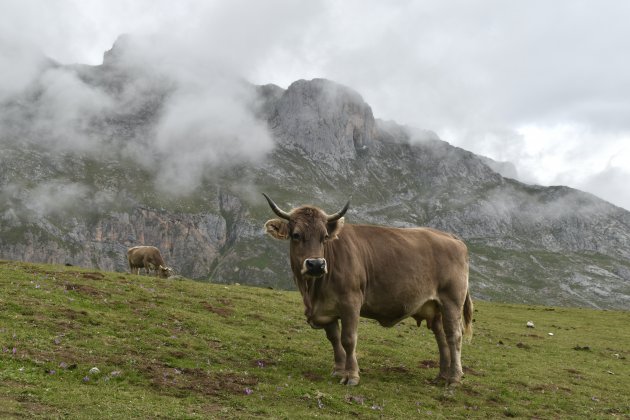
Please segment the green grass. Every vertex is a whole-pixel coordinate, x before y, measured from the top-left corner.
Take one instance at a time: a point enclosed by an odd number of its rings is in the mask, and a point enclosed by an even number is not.
[[[518,417],[535,418],[598,418],[630,415],[630,341],[628,312],[484,303],[476,300],[475,333],[472,343],[462,347],[466,375],[462,385],[452,390],[429,383],[437,373],[437,348],[429,331],[408,321],[388,330],[367,319],[360,323],[358,353],[362,374],[360,386],[344,387],[328,376],[332,367],[332,353],[322,330],[313,330],[304,323],[301,299],[297,293],[241,286],[227,286],[183,280],[168,280],[60,266],[0,261],[0,418],[27,417],[58,418],[307,418],[311,417],[408,418]],[[528,320],[535,322],[535,329],[525,328]],[[101,373],[89,373],[96,366]]]

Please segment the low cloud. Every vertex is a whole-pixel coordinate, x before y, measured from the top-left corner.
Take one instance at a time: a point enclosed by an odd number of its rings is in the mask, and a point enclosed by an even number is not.
[[[627,145],[630,140],[630,133],[597,129],[585,124],[565,124],[552,125],[525,125],[513,129],[499,128],[483,130],[449,130],[444,133],[443,138],[461,147],[500,162],[510,162],[516,168],[516,179],[526,183],[548,186],[555,185],[564,185],[584,190],[600,197],[618,206],[630,209],[630,189],[626,188],[630,179],[630,149]]]
[[[265,122],[255,118],[251,106],[255,100],[253,87],[233,73],[220,62],[205,58],[197,59],[192,52],[182,53],[173,39],[167,40],[157,37],[135,38],[123,53],[122,62],[130,68],[146,73],[142,79],[153,78],[171,86],[154,129],[154,135],[145,142],[149,154],[154,156],[157,162],[153,165],[157,170],[157,185],[161,191],[173,194],[184,194],[192,192],[199,184],[208,170],[245,162],[260,161],[273,147],[273,141]],[[146,63],[152,63],[149,71]]]
[[[24,192],[24,204],[26,208],[41,217],[63,213],[81,208],[88,202],[92,202],[90,189],[85,184],[69,182],[65,181],[52,181],[40,183],[32,189]]]
[[[602,171],[589,176],[579,184],[579,188],[597,195],[602,198],[610,202],[626,209],[630,209],[630,198],[628,181],[630,178],[630,170],[623,168],[610,166]]]
[[[156,128],[155,151],[162,157],[158,177],[158,184],[162,190],[180,193],[191,192],[208,168],[226,167],[233,163],[260,161],[274,145],[265,123],[256,119],[243,104],[251,100],[244,89],[225,90],[223,86],[207,86],[198,90],[178,90],[170,99]]]
[[[274,0],[259,3],[240,0],[230,2],[149,0],[94,2],[59,1],[38,3],[21,0],[5,0],[0,18],[0,66],[3,70],[0,99],[21,90],[36,73],[43,53],[62,63],[85,62],[95,65],[121,32],[144,36],[134,54],[136,67],[150,67],[160,77],[138,78],[116,102],[115,109],[133,109],[152,83],[160,83],[161,75],[173,79],[181,91],[172,96],[178,108],[188,109],[199,117],[185,115],[191,125],[209,121],[199,132],[214,133],[210,128],[225,120],[246,121],[237,114],[225,119],[221,113],[202,118],[204,110],[186,106],[187,99],[196,100],[215,113],[214,103],[223,98],[228,102],[241,100],[239,82],[224,75],[238,75],[256,84],[274,83],[285,88],[297,79],[326,78],[351,87],[362,95],[377,117],[433,131],[450,143],[497,160],[513,161],[523,181],[544,184],[562,182],[574,187],[600,185],[586,178],[599,179],[614,151],[604,158],[601,150],[625,143],[630,137],[630,59],[623,53],[630,45],[627,21],[630,3],[616,0],[596,6],[584,1],[532,1],[515,4],[492,1],[408,2],[385,3],[368,0],[301,2]],[[190,151],[200,147],[200,155],[208,158],[208,166],[232,150],[228,147],[213,155],[210,150],[224,145],[224,141],[190,141],[179,150],[169,142],[191,137],[191,131],[175,133],[177,110],[171,103],[160,126],[159,145],[139,138],[141,146],[122,146],[138,161],[149,166],[157,160],[150,153],[167,153],[174,163],[169,171],[174,176],[190,166],[187,182],[195,183],[206,166],[196,162]],[[522,132],[523,127],[539,126],[555,136],[546,137],[551,146],[541,145]],[[264,131],[248,124],[234,150],[240,150],[244,138],[258,137],[259,143],[247,143],[248,147],[266,144]],[[589,127],[584,137],[557,130],[559,126]],[[99,91],[87,94],[88,110],[98,104]],[[598,156],[596,165],[590,155],[594,150]]]
[[[0,68],[2,68],[2,77],[0,77],[0,102],[7,98],[20,92],[24,89],[35,79],[42,69],[48,63],[45,57],[35,46],[18,43],[9,43],[8,40],[0,37]]]
[[[73,71],[62,68],[52,68],[44,72],[38,80],[38,85],[41,90],[38,100],[34,103],[35,107],[32,121],[29,121],[30,129],[37,140],[52,149],[64,151],[74,151],[83,152],[98,149],[101,142],[101,133],[95,131],[94,122],[112,111],[116,105],[114,99],[100,89],[88,85],[78,78]]]
[[[219,62],[195,57],[179,50],[176,42],[158,36],[146,37],[127,36],[120,39],[101,71],[83,66],[53,66],[42,72],[18,94],[4,97],[4,114],[0,120],[4,132],[3,141],[11,138],[36,144],[57,152],[76,152],[99,158],[113,153],[112,147],[124,158],[130,158],[156,175],[156,185],[160,192],[176,195],[188,194],[198,187],[206,174],[211,170],[245,162],[261,160],[273,147],[273,141],[265,122],[256,119],[251,109],[254,91],[251,86]],[[131,127],[144,123],[149,124],[141,131],[130,136],[124,118],[136,118]],[[147,122],[147,112],[158,118]],[[119,127],[113,127],[110,122],[118,120]]]

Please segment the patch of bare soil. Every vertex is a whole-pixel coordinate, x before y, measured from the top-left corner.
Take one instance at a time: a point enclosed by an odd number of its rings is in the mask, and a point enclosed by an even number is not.
[[[429,369],[439,368],[439,364],[437,361],[431,360],[424,360],[420,362],[420,368]]]
[[[301,373],[304,377],[305,378],[311,381],[315,382],[323,380],[323,378],[320,374],[310,371],[305,371]]]
[[[85,279],[99,280],[105,278],[105,275],[101,273],[97,272],[88,272],[86,273],[81,273],[81,277]]]
[[[543,393],[556,393],[560,391],[565,392],[563,393],[569,394],[572,392],[570,388],[556,385],[557,384],[536,384],[538,385],[533,385],[528,388],[532,391]]]
[[[411,371],[406,367],[401,365],[399,366],[384,366],[382,367],[382,371],[386,373],[408,373]]]
[[[201,302],[201,304],[205,309],[220,316],[225,318],[231,316],[234,312],[235,311],[231,308],[223,306],[217,306],[213,305],[206,301]]]
[[[472,368],[467,366],[463,366],[462,368],[464,372],[466,375],[479,376],[484,376],[484,373],[476,370]]]
[[[65,283],[65,289],[69,291],[76,291],[77,293],[93,297],[109,297],[110,294],[98,289],[88,285],[75,284],[69,283]]]
[[[244,394],[250,389],[258,384],[258,378],[251,376],[247,376],[235,373],[224,373],[212,372],[197,368],[191,369],[185,368],[181,369],[164,367],[146,366],[143,371],[149,376],[153,387],[159,392],[166,395],[184,396],[191,392],[204,395],[217,395],[222,393],[239,394]]]
[[[262,368],[267,368],[265,367],[276,365],[276,362],[272,360],[264,359],[257,359],[251,362],[253,367]]]
[[[62,308],[58,310],[58,314],[63,315],[59,318],[66,318],[72,320],[80,319],[88,315],[88,312],[84,310],[78,311],[68,308]]]

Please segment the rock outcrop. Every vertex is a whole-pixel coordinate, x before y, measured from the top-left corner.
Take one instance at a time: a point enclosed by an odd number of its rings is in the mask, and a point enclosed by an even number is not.
[[[372,111],[359,94],[348,88],[323,79],[315,79],[311,81],[302,80],[295,82],[276,100],[273,115],[269,122],[279,141],[284,146],[301,148],[305,154],[314,160],[328,163],[332,166],[338,168],[341,162],[356,158],[358,154],[364,153],[375,144],[376,126]]]

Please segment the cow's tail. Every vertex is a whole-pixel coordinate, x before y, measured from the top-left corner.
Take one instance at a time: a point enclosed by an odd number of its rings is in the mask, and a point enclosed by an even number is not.
[[[467,291],[466,298],[464,303],[463,312],[463,333],[465,338],[467,342],[471,342],[473,333],[473,314],[474,310],[473,303],[471,299],[469,291]]]

